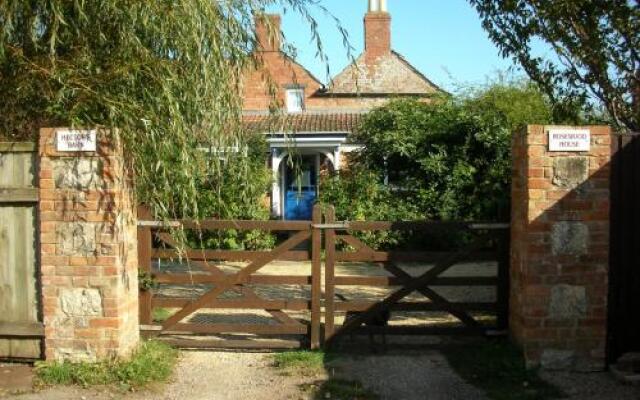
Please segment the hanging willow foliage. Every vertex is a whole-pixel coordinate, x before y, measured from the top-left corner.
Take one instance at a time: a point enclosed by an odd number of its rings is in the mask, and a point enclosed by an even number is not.
[[[260,61],[253,52],[256,45],[254,15],[269,6],[278,5],[307,19],[321,59],[325,60],[312,11],[328,12],[313,0],[1,0],[0,6],[0,137],[10,140],[32,140],[41,126],[105,127],[118,129],[122,136],[127,157],[134,172],[139,199],[150,205],[157,215],[164,218],[202,217],[198,202],[200,185],[222,168],[221,159],[238,163],[248,162],[244,156],[220,157],[220,150],[241,148],[246,141],[241,128],[241,77],[247,68],[256,67]],[[237,192],[241,197],[245,188]]]

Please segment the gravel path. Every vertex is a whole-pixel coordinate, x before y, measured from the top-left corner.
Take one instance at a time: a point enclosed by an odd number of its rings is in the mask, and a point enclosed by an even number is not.
[[[397,351],[381,355],[344,355],[325,366],[326,372],[311,377],[283,375],[272,367],[273,353],[183,351],[176,372],[168,384],[150,388],[144,392],[134,393],[124,393],[106,389],[88,390],[75,387],[57,387],[23,395],[9,396],[9,400],[116,400],[237,400],[252,399],[259,400],[310,400],[314,397],[306,388],[313,385],[320,386],[329,375],[335,378],[360,381],[364,387],[374,392],[383,400],[486,400],[486,396],[478,389],[468,384],[451,369],[443,355],[435,350],[410,354]],[[640,400],[640,387],[625,386],[618,383],[605,373],[585,373],[542,373],[542,377],[563,389],[571,400]],[[0,398],[5,398],[1,391]]]
[[[320,385],[328,376],[326,372],[312,377],[283,375],[271,366],[274,355],[267,353],[184,351],[171,383],[138,393],[121,393],[104,390],[85,390],[74,387],[58,387],[34,393],[11,397],[11,400],[87,400],[110,400],[115,399],[138,400],[288,400],[312,400],[313,394],[302,389],[311,385]],[[485,398],[478,390],[467,384],[451,370],[443,356],[435,351],[415,356],[408,356],[400,354],[349,356],[344,356],[326,366],[328,373],[338,378],[360,381],[367,388],[379,395],[380,399],[409,400],[439,400],[476,399],[481,400]]]
[[[568,400],[640,400],[640,386],[625,385],[618,382],[608,373],[603,372],[591,373],[546,372],[544,370],[540,375],[544,379],[562,389],[569,396]]]
[[[314,383],[307,378],[281,375],[271,365],[273,355],[265,353],[210,352],[183,351],[174,375],[168,384],[150,388],[140,393],[124,393],[111,390],[86,390],[75,387],[57,387],[19,396],[12,396],[10,400],[111,400],[115,399],[138,400],[241,400],[245,399],[272,400],[307,399],[298,385]]]
[[[279,375],[271,366],[272,355],[264,353],[212,352],[194,352],[183,352],[183,357],[176,372],[173,383],[167,386],[161,391],[148,396],[139,397],[139,399],[186,400],[225,400],[248,399],[264,400],[279,399],[302,399],[299,385],[306,383],[304,378]]]
[[[468,384],[451,369],[443,355],[436,351],[415,355],[389,354],[382,356],[347,357],[339,359],[335,364],[337,377],[357,380],[378,395],[381,400],[482,400],[487,399],[480,390]]]
[[[191,323],[207,324],[220,323],[243,323],[267,325],[277,323],[270,314],[262,310],[253,309],[248,310],[210,309],[202,308],[186,320]],[[473,286],[443,287],[432,287],[435,292],[453,302],[492,302],[496,300],[495,286]],[[263,299],[278,300],[310,300],[310,285],[263,285],[251,284],[246,286]],[[458,325],[459,321],[447,312],[409,312],[395,311],[389,325],[452,324]],[[351,301],[378,301],[395,291],[397,287],[351,286],[336,286],[336,293]],[[496,277],[497,267],[494,262],[459,263],[440,275],[444,277],[467,277],[471,276]],[[262,268],[256,275],[273,275],[306,276],[311,275],[311,262],[274,261]],[[209,284],[162,284],[156,291],[156,297],[172,298],[199,297],[212,288]],[[379,264],[345,262],[336,264],[336,276],[370,276],[391,277],[390,273],[386,271]],[[155,271],[170,274],[181,274],[208,275],[200,266],[174,262],[165,262],[154,266]],[[412,276],[418,276],[433,268],[434,264],[422,263],[397,263],[399,267]],[[227,274],[238,273],[247,263],[238,262],[228,262],[216,265]],[[303,311],[287,311],[288,315],[295,319],[309,322],[311,313]],[[422,294],[415,292],[405,297],[405,301],[423,301],[427,300]],[[481,312],[469,313],[479,320],[491,323],[493,317]],[[241,294],[227,291],[220,298],[242,298]],[[344,312],[337,312],[335,323],[343,324]],[[324,276],[321,280],[324,289]]]

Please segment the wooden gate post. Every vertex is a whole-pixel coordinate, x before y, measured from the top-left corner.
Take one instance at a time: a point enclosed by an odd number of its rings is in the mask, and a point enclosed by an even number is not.
[[[321,228],[316,225],[322,224],[322,209],[320,205],[316,204],[313,209],[312,220],[312,276],[311,299],[311,321],[310,344],[311,349],[318,349],[320,345],[321,307],[321,259],[322,237]]]
[[[498,309],[497,310],[497,328],[502,331],[507,331],[509,326],[509,304],[510,282],[510,275],[509,271],[510,265],[510,234],[509,230],[497,232],[498,241],[497,245],[498,267],[497,300]]]
[[[334,280],[335,276],[335,229],[327,229],[325,235],[325,296],[324,300],[325,312],[325,343],[328,343],[334,335],[335,325],[334,315],[335,307],[334,301],[335,299],[335,284]],[[325,223],[330,224],[335,223],[335,210],[334,206],[329,206],[326,211],[325,216]]]
[[[137,230],[138,248],[138,256],[139,270],[146,278],[150,279],[152,274],[151,265],[152,237],[151,228],[138,226]],[[153,321],[152,315],[153,305],[152,307],[153,294],[150,288],[141,288],[139,296],[139,315],[140,323],[144,325],[150,325]],[[144,206],[139,206],[137,211],[139,219],[151,219],[152,217],[148,208]]]

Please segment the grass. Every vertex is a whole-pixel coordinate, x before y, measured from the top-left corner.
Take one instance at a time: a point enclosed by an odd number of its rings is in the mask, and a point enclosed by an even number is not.
[[[289,351],[275,354],[274,359],[274,367],[281,371],[283,374],[290,375],[294,374],[308,376],[313,376],[323,372],[324,370],[325,363],[328,357],[326,353],[318,351]]]
[[[331,362],[336,356],[331,353],[326,353],[319,351],[291,351],[278,353],[274,357],[274,362],[273,366],[285,375],[290,375],[310,377],[315,377],[323,373],[327,367],[327,363]],[[332,377],[322,382],[306,383],[301,385],[303,390],[313,392],[314,399],[322,400],[327,399],[372,400],[379,399],[374,393],[367,389],[358,381],[340,379]]]
[[[446,347],[444,353],[453,369],[467,381],[475,386],[484,390],[491,399],[498,400],[543,400],[558,399],[566,397],[562,391],[541,379],[536,370],[527,369],[521,353],[516,347],[505,341],[493,341],[471,344],[456,344]]]
[[[153,308],[152,313],[152,318],[153,322],[160,323],[165,321],[173,314],[170,310],[165,308],[157,307],[158,308]]]
[[[318,400],[333,399],[365,400],[377,400],[379,397],[371,391],[363,387],[362,383],[355,381],[332,378],[323,383],[317,390],[314,395],[314,398]]]
[[[100,385],[114,385],[126,390],[145,386],[151,383],[166,381],[171,375],[177,360],[178,351],[167,345],[156,341],[148,341],[143,343],[137,351],[128,359],[117,359],[95,363],[83,362],[78,363],[64,362],[38,362],[35,367],[37,382],[42,385],[79,385],[84,387]]]

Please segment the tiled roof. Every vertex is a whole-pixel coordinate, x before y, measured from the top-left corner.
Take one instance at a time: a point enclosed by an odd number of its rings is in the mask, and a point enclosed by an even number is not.
[[[334,78],[328,89],[328,94],[347,95],[367,94],[374,95],[410,95],[427,96],[437,93],[442,90],[416,69],[403,57],[398,53],[393,51],[387,55],[379,57],[373,65],[367,63],[365,54],[361,55],[356,61],[348,66]]]
[[[363,118],[363,113],[302,113],[300,114],[290,114],[281,116],[275,115],[247,115],[243,116],[243,125],[249,132],[265,133],[351,133],[356,131]]]

